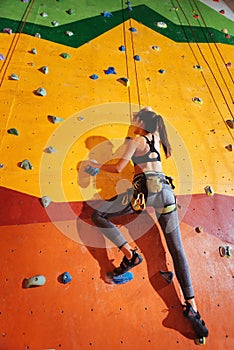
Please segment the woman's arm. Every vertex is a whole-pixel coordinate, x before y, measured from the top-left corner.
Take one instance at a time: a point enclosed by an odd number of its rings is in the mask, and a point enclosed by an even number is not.
[[[133,139],[135,140],[129,140],[127,143],[125,151],[123,155],[118,161],[116,164],[101,164],[90,161],[89,164],[91,167],[98,168],[105,171],[113,173],[119,173],[124,169],[131,159],[131,158],[135,152],[137,147],[137,142],[135,138]]]

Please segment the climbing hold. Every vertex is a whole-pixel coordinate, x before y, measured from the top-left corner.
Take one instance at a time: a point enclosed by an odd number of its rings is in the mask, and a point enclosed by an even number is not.
[[[222,30],[223,33],[228,34],[228,29],[224,28]]]
[[[74,10],[70,8],[71,9],[66,10],[66,14],[67,13],[70,15],[74,14],[76,12]]]
[[[70,58],[70,54],[66,53],[62,53],[60,56],[65,59]]]
[[[124,51],[126,51],[126,49],[124,45],[121,45],[119,48],[119,50],[123,52]]]
[[[10,28],[5,28],[4,27],[3,32],[8,34],[12,34],[12,29]]]
[[[230,246],[226,245],[227,246],[220,246],[219,248],[219,252],[221,257],[225,257],[230,258],[232,255],[232,248]]]
[[[193,68],[198,69],[196,70],[202,71],[202,66],[198,65],[194,65]]]
[[[42,286],[46,283],[46,279],[45,276],[41,275],[38,275],[30,278],[26,278],[23,283],[25,289],[26,288]]]
[[[32,48],[31,51],[32,54],[37,54],[37,50],[34,48]]]
[[[95,80],[99,78],[97,74],[94,74],[89,77],[94,80]]]
[[[229,151],[233,151],[233,145],[231,144],[228,145],[224,147]]]
[[[48,74],[49,70],[47,66],[42,66],[39,70],[45,74]]]
[[[223,9],[218,12],[221,14],[225,14],[225,11]]]
[[[165,70],[164,69],[160,69],[158,72],[162,74],[166,73],[165,72]]]
[[[102,13],[103,17],[108,18],[109,18],[113,16],[111,12],[105,11]]]
[[[18,75],[14,73],[10,76],[11,81],[12,80],[14,80],[18,81],[19,79]]]
[[[59,24],[59,22],[55,20],[50,23],[55,27],[57,27]]]
[[[85,169],[85,172],[91,175],[92,176],[96,176],[99,172],[99,168],[95,168],[88,165]]]
[[[41,37],[40,33],[35,33],[34,37],[35,36],[37,38],[41,38]]]
[[[172,271],[168,271],[164,272],[165,271],[160,270],[160,273],[164,279],[165,279],[168,284],[171,284],[172,280],[174,276],[174,273]]]
[[[117,80],[117,81],[123,84],[124,86],[129,87],[130,86],[130,82],[128,78],[122,77]]]
[[[153,50],[158,51],[160,50],[159,46],[155,45],[153,45],[152,48]]]
[[[134,58],[136,61],[140,61],[141,60],[139,55],[135,55]]]
[[[65,34],[70,37],[71,36],[73,36],[75,34],[71,31],[65,31]]]
[[[203,103],[202,99],[198,97],[194,97],[193,99],[192,97],[192,101],[197,104],[202,104]]]
[[[39,15],[43,17],[48,17],[48,14],[46,12],[43,12]]]
[[[69,272],[64,272],[61,277],[61,280],[63,284],[65,284],[69,283],[72,279],[72,277]]]
[[[85,117],[81,116],[77,118],[79,121],[83,121],[85,119],[83,118]]]
[[[4,168],[4,164],[2,163],[0,163],[0,169]]]
[[[43,88],[41,87],[36,90],[36,95],[41,96],[46,96],[47,94],[46,90]]]
[[[231,128],[233,129],[234,127],[234,119],[230,120],[226,120],[226,124]]]
[[[51,146],[50,146],[44,150],[46,151],[44,152],[49,153],[54,153],[57,151]]]
[[[225,38],[230,39],[231,37],[231,35],[229,34],[225,34]]]
[[[209,185],[204,188],[204,189],[207,195],[209,196],[213,196],[214,194],[214,192],[211,186],[210,187]]]
[[[44,208],[48,207],[51,202],[50,197],[48,196],[43,196],[40,200],[41,203]]]
[[[115,68],[113,67],[109,67],[107,68],[109,69],[105,70],[105,74],[116,74]]]
[[[30,0],[20,0],[24,3],[26,3]]]
[[[49,121],[55,124],[56,124],[63,121],[63,118],[60,118],[56,116],[49,115],[48,118]]]
[[[5,60],[5,58],[3,54],[0,54],[0,60]]]
[[[199,226],[195,228],[195,231],[198,233],[202,233],[203,232],[203,228],[200,226]]]
[[[162,28],[167,28],[167,24],[164,22],[160,22],[162,21],[156,23],[156,25],[157,27]]]
[[[8,134],[10,134],[18,136],[19,134],[18,130],[15,128],[11,128],[7,130]]]
[[[32,170],[33,168],[33,167],[30,161],[26,159],[22,161],[20,165],[20,167],[26,170]]]
[[[137,29],[133,27],[131,27],[130,26],[129,31],[133,32],[137,32]]]
[[[232,63],[230,62],[228,62],[224,65],[227,67],[231,67],[232,65]]]

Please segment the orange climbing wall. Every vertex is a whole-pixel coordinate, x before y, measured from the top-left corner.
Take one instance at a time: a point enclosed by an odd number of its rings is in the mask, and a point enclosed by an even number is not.
[[[119,175],[101,172],[95,179],[82,173],[81,162],[85,159],[95,159],[104,162],[121,155],[121,140],[126,136],[129,125],[129,114],[148,104],[164,116],[173,148],[173,159],[163,160],[164,172],[174,177],[179,208],[182,235],[192,275],[198,307],[208,326],[210,334],[205,346],[207,350],[231,350],[234,346],[232,316],[234,309],[232,294],[233,286],[233,259],[219,256],[219,245],[233,246],[233,190],[233,152],[225,147],[233,142],[233,130],[227,126],[226,119],[233,119],[233,66],[228,69],[222,62],[229,62],[233,56],[233,45],[217,44],[177,43],[133,20],[127,21],[78,48],[72,48],[24,34],[7,35],[0,33],[0,47],[7,57],[1,64],[1,162],[4,166],[0,170],[1,190],[1,246],[0,251],[1,267],[0,350],[103,349],[195,349],[194,335],[189,322],[182,315],[182,294],[175,278],[173,285],[167,285],[160,275],[158,270],[173,270],[172,262],[156,221],[150,209],[141,215],[114,221],[133,245],[137,245],[145,260],[134,272],[134,280],[124,285],[109,285],[104,275],[121,261],[121,254],[91,225],[90,214],[100,198],[106,199],[129,186],[133,171],[131,164]],[[46,276],[46,285],[36,288],[25,289],[23,279],[40,274]],[[72,281],[66,285],[61,283],[60,276],[66,270],[72,275]],[[34,167],[30,170],[23,170],[19,165],[23,159],[29,159]],[[48,195],[52,202],[46,210],[40,203],[40,197]],[[55,125],[47,119],[50,114],[64,119]],[[46,97],[37,96],[34,91],[43,86],[47,92]],[[130,88],[121,84],[117,79],[129,76]],[[212,186],[215,195],[207,196],[203,188],[208,185]],[[104,70],[113,65],[117,75],[105,75]],[[196,96],[204,100],[202,105],[194,104],[191,99]],[[17,128],[19,136],[7,134],[9,128]],[[133,61],[133,43],[135,53],[140,55],[141,62]],[[125,42],[128,56],[117,48]],[[8,78],[13,72],[19,75],[19,82]],[[49,67],[49,73],[45,75],[39,69],[45,65]],[[133,38],[129,29],[132,25],[138,29]],[[64,52],[70,53],[70,59],[63,59],[60,55]],[[46,150],[50,145],[57,151],[50,154]],[[203,68],[202,72],[192,67],[199,63]],[[91,74],[98,74],[99,80],[90,79]],[[204,232],[196,233],[196,226],[201,226]],[[151,45],[159,45],[160,51],[153,50]],[[165,69],[165,74],[159,74],[158,69]],[[37,55],[30,53],[35,46]]]

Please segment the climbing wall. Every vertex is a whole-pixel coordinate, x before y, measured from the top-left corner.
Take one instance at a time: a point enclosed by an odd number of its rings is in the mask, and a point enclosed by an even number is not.
[[[0,5],[0,155],[0,226],[1,234],[0,257],[1,266],[0,350],[104,349],[195,349],[194,334],[189,321],[183,317],[182,309],[183,297],[176,277],[170,285],[163,278],[159,271],[173,271],[173,265],[158,224],[150,208],[140,215],[132,215],[114,221],[132,245],[137,246],[144,259],[143,263],[134,270],[134,280],[122,285],[109,284],[105,274],[119,264],[122,258],[120,252],[105,239],[91,223],[90,215],[102,199],[106,200],[130,186],[134,168],[130,163],[120,175],[101,172],[95,177],[84,172],[83,161],[93,158],[99,162],[115,162],[123,151],[122,142],[128,132],[132,113],[144,106],[150,106],[164,117],[173,150],[171,159],[162,159],[165,173],[174,178],[182,236],[191,271],[198,308],[209,329],[209,334],[205,346],[207,350],[230,350],[234,348],[232,315],[234,310],[233,296],[234,276],[232,250],[234,241],[233,116],[234,15],[232,1],[196,0],[101,1],[49,0],[1,0]]]

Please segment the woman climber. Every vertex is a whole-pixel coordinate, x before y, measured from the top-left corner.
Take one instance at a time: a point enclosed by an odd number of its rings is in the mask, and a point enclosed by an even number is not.
[[[182,243],[176,203],[172,184],[163,173],[160,152],[160,146],[162,145],[166,158],[171,157],[171,147],[168,138],[164,122],[162,117],[151,110],[151,108],[145,108],[134,115],[132,122],[135,128],[134,132],[135,136],[132,139],[128,138],[125,151],[123,155],[116,164],[99,164],[89,161],[89,167],[97,168],[112,173],[120,173],[131,159],[134,165],[134,176],[132,184],[132,198],[123,205],[127,196],[127,192],[116,196],[108,201],[92,213],[92,220],[102,233],[116,245],[124,255],[123,259],[119,267],[113,270],[114,275],[121,275],[141,263],[143,259],[136,249],[132,249],[130,245],[119,230],[109,219],[145,210],[146,206],[150,206],[154,208],[159,223],[164,234],[168,249],[172,257],[176,275],[183,293],[186,305],[184,311],[184,316],[188,318],[192,323],[197,338],[202,342],[203,337],[208,337],[208,331],[198,312],[194,296],[194,292],[187,260]]]

